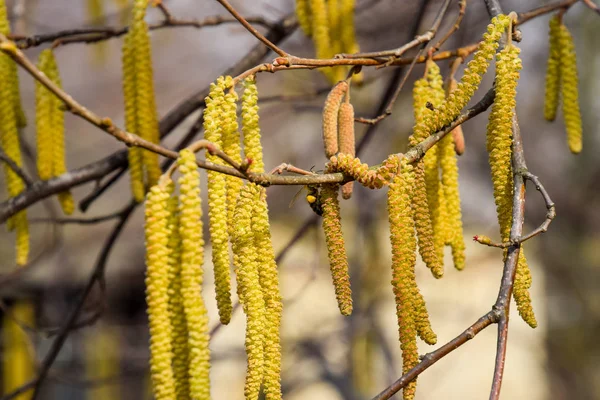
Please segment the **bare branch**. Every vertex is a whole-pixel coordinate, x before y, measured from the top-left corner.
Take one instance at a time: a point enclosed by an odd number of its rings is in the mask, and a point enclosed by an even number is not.
[[[11,158],[0,148],[0,160],[6,164],[9,168],[13,170],[13,172],[20,177],[28,188],[34,183],[27,175],[22,168],[18,166],[16,162]]]

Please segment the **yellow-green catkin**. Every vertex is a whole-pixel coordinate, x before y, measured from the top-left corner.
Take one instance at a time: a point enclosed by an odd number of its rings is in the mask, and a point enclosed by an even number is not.
[[[324,184],[321,190],[321,198],[323,213],[323,221],[322,223],[327,245],[328,255],[332,277],[339,309],[343,315],[347,316],[352,313],[352,296],[348,268],[348,262],[341,224],[341,217],[338,196],[339,184]]]
[[[212,258],[214,274],[217,305],[221,323],[226,324],[230,323],[232,310],[230,274],[229,239],[227,223],[227,207],[226,198],[227,184],[225,175],[214,171],[207,171],[209,228],[212,248]],[[206,99],[206,107],[204,113],[204,119],[205,139],[222,148],[223,144],[222,135],[223,131],[220,119],[221,108],[225,100],[224,87],[225,79],[221,77],[217,84],[212,83],[209,95]],[[223,164],[221,158],[207,152],[206,157],[208,161],[219,165]]]
[[[171,327],[171,337],[173,356],[172,365],[175,382],[175,392],[178,399],[190,399],[188,375],[189,354],[188,339],[188,332],[182,294],[181,257],[182,248],[181,245],[181,238],[179,232],[179,223],[178,200],[177,196],[171,196],[168,201],[167,208],[168,215],[167,230],[169,236],[168,247],[168,262],[169,284],[168,292],[169,300],[169,315]]]
[[[296,3],[296,16],[298,20],[300,26],[302,30],[309,38],[312,34],[312,21],[311,23],[312,17],[310,7],[309,0],[296,0],[295,5]]]
[[[465,149],[465,141],[463,132],[462,125],[455,127],[451,132],[452,137],[453,137],[455,153],[460,156],[464,153]],[[447,92],[450,93],[456,89],[458,84],[458,83],[452,75],[449,79],[448,88]]]
[[[323,108],[322,117],[322,125],[325,154],[328,159],[333,156],[339,151],[338,134],[339,112],[345,94],[348,92],[349,86],[346,81],[340,81],[332,88],[328,95]]]
[[[5,154],[15,162],[17,166],[22,166],[19,134],[18,127],[22,125],[20,103],[18,85],[18,77],[15,63],[10,57],[4,54],[0,54],[0,74],[3,78],[0,82],[0,118],[0,144]],[[26,265],[29,252],[29,235],[26,209],[11,217],[12,225],[16,232],[16,261],[18,265]],[[15,197],[24,190],[24,181],[4,162],[5,179],[9,195]],[[6,35],[10,34],[10,29],[5,1],[0,0],[0,33]]]
[[[414,233],[414,222],[413,218],[411,194],[414,184],[414,177],[411,166],[403,161],[401,171],[389,186],[388,197],[388,209],[392,250],[392,285],[396,303],[396,312],[398,320],[400,346],[402,351],[403,367],[403,374],[419,363],[419,357],[416,339],[417,331],[414,309],[415,296],[414,268],[416,260],[416,239]],[[413,400],[416,389],[416,380],[408,384],[403,390],[403,396],[405,400]]]
[[[34,306],[31,302],[22,300],[17,302],[12,306],[10,315],[5,312],[2,327],[3,365],[2,374],[3,393],[9,393],[23,385],[35,376],[35,362],[33,350],[30,346],[28,337],[22,326],[35,327],[35,314]],[[26,392],[13,398],[19,400],[27,400],[31,398],[31,392]]]
[[[252,218],[252,230],[254,234],[254,245],[257,253],[256,258],[259,268],[259,279],[263,294],[265,310],[264,322],[265,326],[264,335],[264,360],[263,369],[264,379],[263,386],[266,400],[278,400],[282,399],[281,384],[281,343],[280,334],[282,310],[282,298],[280,293],[278,273],[271,236],[265,188],[260,188],[259,199],[254,205],[254,212]]]
[[[153,77],[151,48],[148,27],[144,19],[148,0],[136,0],[133,6],[130,24],[131,29],[124,40],[123,51],[123,89],[125,101],[125,111],[126,129],[153,143],[159,143],[159,135],[158,118],[156,108]],[[144,187],[151,187],[156,183],[161,173],[157,154],[148,150],[131,148],[129,155],[132,179],[132,190],[135,199],[139,201],[141,195],[144,191]]]
[[[237,207],[235,211],[235,219],[236,223],[233,229],[233,239],[234,259],[238,289],[241,304],[246,315],[246,331],[245,346],[248,363],[244,392],[246,400],[253,400],[258,399],[264,375],[265,336],[267,325],[265,319],[265,302],[259,276],[259,264],[255,247],[252,220],[255,205],[259,201],[260,187],[254,184],[249,184],[240,189]]]
[[[244,144],[244,151],[246,159],[251,161],[249,169],[251,172],[260,173],[264,172],[263,151],[261,141],[261,135],[259,123],[258,104],[258,92],[255,77],[253,76],[244,80],[244,90],[242,98],[242,129]]]
[[[341,25],[340,29],[341,51],[344,53],[348,53],[352,54],[360,52],[360,48],[356,39],[354,14],[355,16],[355,0],[339,0],[340,4],[340,15]],[[364,77],[364,73],[360,72],[352,76],[352,82],[356,84],[362,84]]]
[[[556,114],[560,99],[561,75],[560,77],[561,53],[559,40],[560,36],[560,24],[561,26],[560,16],[557,15],[550,19],[549,26],[549,55],[547,63],[545,82],[544,116],[547,121],[552,121],[556,118]]]
[[[579,105],[577,66],[575,48],[572,36],[566,26],[561,24],[558,39],[560,51],[560,70],[563,117],[564,117],[568,145],[571,152],[576,154],[582,151],[582,122]]]
[[[168,202],[173,189],[173,182],[153,186],[147,196],[145,212],[146,262],[147,267],[146,276],[146,297],[148,312],[150,335],[150,370],[154,395],[157,400],[175,399],[175,383],[171,364],[173,358],[171,325],[169,317],[169,278],[170,278],[168,261],[169,255],[169,233],[167,229],[168,219]]]
[[[354,108],[350,102],[343,102],[340,107],[338,120],[339,130],[338,140],[340,153],[348,154],[354,157],[356,152],[355,147],[354,113]],[[352,195],[354,182],[352,181],[343,184],[341,189],[343,199],[350,199]]]
[[[38,173],[43,180],[61,175],[67,171],[65,151],[64,118],[64,112],[61,108],[62,101],[42,85],[36,81],[36,122],[38,154]],[[52,82],[61,88],[61,81],[57,63],[52,50],[46,49],[40,53],[38,67]],[[63,191],[57,196],[64,213],[68,215],[73,213],[75,206],[73,198],[70,191]]]
[[[496,205],[502,241],[509,241],[512,222],[513,174],[511,161],[512,155],[512,123],[516,102],[516,91],[521,63],[519,56],[519,48],[510,44],[497,55],[496,72],[496,95],[490,116],[487,131],[487,145]],[[521,249],[515,278],[514,295],[520,315],[532,327],[537,326],[528,290],[531,284],[531,277],[523,249]]]
[[[329,58],[333,56],[332,46],[327,5],[325,0],[309,0],[311,13],[312,31],[312,36],[315,47],[317,58]],[[329,68],[322,71],[331,83],[337,82],[338,78],[333,68]]]
[[[327,172],[339,171],[351,176],[354,180],[371,189],[379,189],[390,183],[398,170],[399,162],[398,158],[393,154],[388,157],[378,168],[371,169],[366,163],[361,163],[360,159],[344,153],[338,153],[337,155],[330,158],[330,162],[327,167]]]
[[[200,179],[195,156],[189,149],[185,149],[180,152],[178,164],[181,175],[178,181],[180,190],[179,201],[179,211],[180,215],[179,232],[181,239],[181,290],[188,331],[189,363],[188,371],[190,394],[191,399],[210,399],[210,382],[209,377],[210,363],[208,321],[207,311],[202,296],[204,242],[203,238],[202,215],[200,192]]]
[[[120,337],[117,329],[103,324],[96,324],[94,332],[85,336],[85,361],[86,377],[91,381],[107,381],[103,384],[86,390],[86,398],[90,400],[120,399],[120,387],[118,383],[108,381],[120,374]]]

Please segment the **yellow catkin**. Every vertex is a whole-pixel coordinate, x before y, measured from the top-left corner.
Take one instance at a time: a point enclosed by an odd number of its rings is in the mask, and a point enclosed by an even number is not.
[[[520,49],[511,44],[509,45],[497,55],[496,71],[496,95],[487,129],[487,145],[493,185],[501,236],[503,241],[509,240],[512,221],[513,174],[511,162],[512,147],[512,121],[516,104],[516,91],[521,63],[519,56]],[[528,290],[531,284],[531,278],[523,250],[521,249],[515,278],[514,295],[520,315],[532,327],[537,326]]]
[[[340,106],[339,117],[339,137],[338,135],[339,149],[340,153],[349,154],[347,155],[355,156],[355,142],[354,119],[354,109],[351,103],[345,102]],[[346,182],[341,189],[343,199],[349,199],[352,195],[354,182]]]
[[[345,94],[348,92],[349,86],[346,81],[340,81],[330,91],[325,102],[322,115],[322,125],[325,154],[328,159],[333,156],[339,151],[338,136],[338,118],[341,105]]]
[[[427,136],[453,121],[459,114],[473,96],[481,82],[482,76],[488,68],[490,61],[493,57],[498,47],[498,42],[504,32],[510,24],[510,18],[504,14],[493,18],[491,22],[488,26],[487,32],[483,35],[483,40],[478,44],[478,49],[464,71],[463,75],[455,90],[450,93],[445,101],[432,112],[427,114],[423,120],[415,126],[414,133],[417,137]]]
[[[86,377],[91,381],[106,381],[99,385],[89,389],[86,393],[86,398],[90,400],[120,399],[120,388],[118,382],[111,381],[120,373],[120,338],[117,329],[112,327],[97,323],[95,331],[91,334],[85,336],[85,361]]]
[[[403,373],[407,372],[419,362],[418,350],[416,341],[417,329],[414,314],[414,268],[416,260],[416,239],[414,233],[414,222],[411,209],[411,193],[414,185],[412,171],[412,167],[403,161],[402,170],[394,179],[390,186],[388,193],[388,209],[392,250],[392,285],[396,303],[396,312],[398,320],[400,346],[402,351],[403,367]],[[413,399],[416,391],[416,381],[412,381],[403,390],[403,397],[407,400]]]
[[[214,274],[217,305],[221,323],[226,324],[230,323],[232,311],[230,273],[230,262],[228,240],[226,192],[226,175],[213,171],[207,171],[209,227],[212,249],[212,258]],[[220,112],[225,96],[223,89],[224,83],[224,78],[220,78],[219,83],[211,85],[211,90],[206,100],[206,107],[204,113],[204,119],[205,139],[222,148],[222,126],[220,122]],[[220,165],[224,162],[217,156],[207,152],[206,157],[208,161]]]
[[[340,53],[343,51],[342,37],[341,37],[343,26],[347,21],[342,20],[341,9],[341,0],[327,0],[327,15],[329,24],[330,46],[331,44],[330,53],[330,57]],[[345,78],[347,70],[347,68],[342,66],[332,68],[326,72],[326,76],[331,77],[332,81],[335,82],[339,81]]]
[[[309,38],[312,34],[312,23],[311,21],[312,17],[309,2],[309,0],[296,0],[295,5],[296,3],[296,16],[298,20],[300,26],[302,30]]]
[[[189,149],[185,149],[180,152],[178,160],[179,169],[181,176],[178,181],[180,190],[179,201],[180,222],[179,227],[182,253],[181,258],[181,290],[188,331],[189,361],[188,375],[191,399],[210,399],[209,363],[210,359],[209,346],[208,319],[207,311],[202,297],[204,240],[202,232],[203,226],[201,218],[202,214],[200,191],[200,181],[195,156]]]
[[[465,150],[465,141],[463,132],[462,125],[459,125],[450,132],[453,138],[454,144],[455,153],[458,155],[462,155]],[[449,80],[448,89],[448,93],[450,93],[456,89],[458,84],[455,78],[452,76]]]
[[[35,327],[35,320],[34,305],[28,301],[18,301],[12,306],[10,315],[4,314],[2,329],[3,351],[3,364],[2,373],[3,393],[9,393],[18,388],[34,377],[35,373],[35,367],[32,348],[30,348],[29,340],[26,333],[19,324],[30,327]],[[26,392],[13,398],[17,400],[27,400],[31,398],[31,392]]]
[[[16,104],[21,102],[18,98],[18,85],[16,69],[16,65],[10,57],[4,54],[0,54],[0,74],[3,78],[0,82],[0,123],[0,144],[3,150],[18,166],[22,165],[18,127],[20,123]],[[28,224],[25,209],[10,219],[16,232],[16,261],[18,265],[26,265],[29,252],[29,239]],[[5,179],[9,195],[13,198],[23,191],[25,182],[4,162]],[[0,0],[0,33],[8,35],[10,30],[5,2]]]
[[[249,170],[253,172],[260,173],[264,172],[263,152],[261,142],[261,135],[259,123],[258,104],[258,91],[255,79],[254,77],[250,77],[243,82],[245,87],[242,98],[242,130],[244,141],[244,152],[247,159],[251,160],[251,164]]]
[[[260,195],[260,187],[249,183],[240,190],[237,206],[235,212],[235,219],[236,223],[233,230],[233,239],[234,258],[239,295],[246,317],[246,331],[245,346],[248,364],[244,391],[245,399],[250,400],[258,399],[264,375],[264,342],[267,325],[265,319],[265,301],[260,283],[259,272],[259,264],[255,247],[252,220],[253,211]]]
[[[62,109],[62,101],[57,97],[50,93],[51,98],[50,115],[51,142],[52,160],[52,176],[56,177],[67,172],[66,164],[65,145],[65,130],[64,113]],[[58,87],[62,86],[57,63],[52,50],[44,50],[45,53],[43,57],[46,58],[44,65],[46,69],[43,71]],[[58,199],[64,214],[69,215],[73,213],[75,206],[73,198],[70,191],[59,192]]]
[[[311,12],[312,32],[313,41],[315,46],[316,54],[316,58],[329,58],[333,56],[332,45],[330,31],[327,5],[325,0],[309,0],[310,8]],[[331,83],[337,82],[336,75],[333,69],[329,68],[322,71]]]
[[[372,189],[378,189],[390,183],[398,170],[399,162],[398,157],[392,154],[377,168],[372,169],[365,163],[361,163],[360,159],[343,153],[340,153],[335,156],[331,157],[328,166],[328,172],[337,171],[345,173],[363,185]]]
[[[342,44],[342,51],[345,53],[358,53],[360,49],[356,40],[355,33],[355,25],[354,18],[355,0],[339,0],[340,4],[340,18],[341,22],[340,33],[340,37]]]
[[[174,185],[170,181],[169,184],[153,186],[148,194],[145,211],[146,263],[147,267],[146,276],[146,298],[148,309],[150,336],[150,370],[154,395],[157,400],[175,398],[175,384],[171,365],[172,359],[171,327],[169,317],[169,297],[168,293],[169,283],[168,249],[169,233],[167,229],[168,215],[168,201]]]
[[[561,90],[563,106],[563,114],[567,136],[568,145],[571,152],[576,154],[582,151],[582,122],[579,105],[577,65],[575,49],[573,39],[566,26],[561,25],[558,39],[560,51],[560,62]]]
[[[242,159],[241,155],[240,136],[238,129],[237,114],[237,105],[238,95],[234,90],[228,90],[225,96],[221,111],[222,117],[221,123],[223,127],[223,151],[236,162],[240,163]],[[239,192],[243,184],[242,180],[228,175],[226,178],[227,186],[227,223],[230,236],[234,223],[233,218]],[[226,77],[225,82],[226,87],[231,87],[232,77]]]
[[[48,90],[37,80],[35,86],[36,108],[36,131],[37,153],[37,168],[40,179],[47,180],[53,177],[53,144],[52,132],[53,134],[52,119],[53,94]],[[48,49],[41,52],[38,60],[37,67],[40,71],[44,72],[48,70],[47,68],[49,57],[51,57],[52,51]]]
[[[175,392],[178,399],[189,399],[190,395],[189,391],[188,370],[189,359],[188,336],[188,332],[186,319],[181,291],[182,287],[181,266],[181,238],[179,234],[179,225],[178,198],[175,196],[171,196],[168,201],[167,208],[168,215],[167,230],[169,236],[168,247],[168,262],[169,284],[168,292],[169,300],[169,315],[171,327],[171,340],[173,352],[172,368],[175,381]]]
[[[439,145],[439,159],[442,175],[442,183],[447,224],[449,228],[446,239],[446,244],[451,246],[452,252],[453,262],[456,269],[461,270],[465,267],[465,246],[462,222],[461,204],[460,197],[458,175],[457,155],[454,149],[454,143],[452,135],[446,135],[441,141]]]
[[[322,223],[327,245],[328,255],[332,277],[339,309],[343,315],[347,316],[352,313],[352,296],[348,268],[348,262],[341,224],[341,219],[338,196],[339,184],[327,184],[322,186],[321,193],[321,198],[323,213],[323,221]]]
[[[136,92],[136,68],[135,51],[131,34],[126,34],[123,42],[122,55],[123,90],[125,110],[125,129],[129,132],[138,132]],[[137,147],[130,147],[128,151],[128,156],[132,194],[137,203],[143,201],[145,192],[144,183],[144,172],[143,168],[141,148]]]
[[[560,17],[557,15],[550,19],[549,26],[549,53],[546,72],[545,83],[544,116],[547,121],[552,121],[556,118],[556,114],[560,99],[560,92],[561,78],[560,74],[561,56],[561,52],[559,40],[560,38],[560,26],[561,24]]]
[[[252,230],[254,234],[254,244],[256,251],[256,258],[259,268],[259,278],[265,304],[264,357],[264,379],[263,386],[266,400],[278,400],[282,399],[281,384],[281,348],[280,333],[282,310],[283,306],[279,286],[278,272],[274,253],[270,228],[265,188],[260,188],[259,200],[254,205],[254,213],[252,217]]]

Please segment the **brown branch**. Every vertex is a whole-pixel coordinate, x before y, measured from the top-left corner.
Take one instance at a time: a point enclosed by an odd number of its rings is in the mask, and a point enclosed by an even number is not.
[[[117,218],[122,215],[122,210],[117,212],[102,216],[90,218],[33,218],[29,219],[29,223],[48,223],[62,225],[72,224],[83,225],[89,225],[96,224],[112,220]]]
[[[532,19],[537,17],[548,13],[553,12],[559,9],[565,9],[569,7],[579,0],[566,0],[542,6],[526,12],[518,14],[518,18],[517,25],[520,25]]]
[[[227,0],[216,0],[222,5],[224,6],[231,15],[245,27],[248,31],[269,48],[280,56],[284,57],[288,55],[285,51],[282,50],[275,44],[257,30],[242,16],[231,5]]]
[[[534,183],[536,190],[538,190],[542,196],[546,206],[547,211],[546,214],[546,218],[542,224],[530,233],[523,236],[519,239],[520,244],[521,243],[547,231],[554,218],[556,217],[556,211],[554,202],[551,199],[548,193],[537,176],[534,175],[527,171],[518,171],[523,177],[524,179],[529,180]]]
[[[467,4],[466,0],[459,0],[459,12],[455,21],[455,22],[451,28],[433,47],[433,52],[438,51],[441,47],[451,36],[453,34],[459,29],[465,14]]]
[[[600,7],[592,2],[592,0],[581,0],[585,3],[584,4],[597,13],[600,14]]]

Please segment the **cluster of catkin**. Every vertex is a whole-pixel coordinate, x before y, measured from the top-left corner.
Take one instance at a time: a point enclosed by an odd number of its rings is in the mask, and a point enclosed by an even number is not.
[[[66,172],[64,127],[64,111],[61,107],[63,102],[43,85],[36,80],[36,137],[38,154],[37,159],[37,166],[39,177],[44,180],[61,175]],[[46,49],[40,53],[37,67],[42,72],[54,83],[60,87],[61,83],[58,66],[52,49]],[[59,202],[65,214],[70,215],[74,210],[74,201],[70,191],[65,191],[58,194]]]
[[[26,126],[26,120],[21,105],[17,67],[11,58],[5,54],[0,54],[0,75],[4,78],[0,80],[0,118],[0,143],[3,151],[17,166],[22,167],[22,162],[20,146],[19,128]],[[8,229],[16,231],[16,265],[26,265],[29,253],[29,231],[26,210],[22,210],[8,220]],[[15,197],[24,190],[25,184],[19,176],[8,164],[4,163],[5,180],[7,185],[8,193],[11,197]],[[10,28],[5,1],[0,0],[0,34],[10,35]]]
[[[312,37],[316,50],[316,58],[330,58],[339,53],[359,53],[359,47],[355,35],[354,11],[355,5],[355,0],[296,0],[296,14],[301,28],[307,36]],[[347,69],[343,67],[335,67],[325,70],[325,75],[332,83],[337,82],[345,77]],[[363,78],[359,73],[355,79],[359,81]]]
[[[578,99],[578,82],[576,57],[573,39],[567,27],[563,24],[561,15],[556,15],[549,22],[549,41],[550,45],[546,76],[544,114],[546,120],[553,121],[556,117],[556,112],[562,96],[562,103],[563,115],[567,136],[568,147],[572,153],[579,153],[582,149],[582,123]]]
[[[149,32],[145,17],[148,0],[134,0],[128,32],[124,39],[122,51],[123,89],[125,108],[125,127],[127,131],[135,133],[144,139],[154,143],[159,143],[159,129],[154,90],[151,49]],[[146,189],[154,185],[161,174],[158,157],[156,153],[137,147],[131,147],[128,154],[132,192],[135,200],[139,202],[143,201]]]
[[[203,244],[198,170],[193,152],[188,149],[181,151],[177,164],[181,175],[179,182],[179,201],[172,195],[174,186],[168,172],[149,192],[146,204],[147,276],[147,294],[150,322],[153,386],[156,399],[206,399],[210,397],[208,374],[209,365],[207,316],[200,292],[202,281],[202,252]],[[281,358],[280,329],[282,306],[277,269],[271,238],[265,189],[251,182],[243,187],[241,179],[208,171],[209,220],[217,302],[221,322],[225,324],[231,320],[230,271],[229,243],[232,248],[239,300],[247,317],[246,348],[248,360],[245,393],[246,399],[258,399],[262,389],[266,399],[281,399]],[[241,143],[237,120],[237,97],[231,77],[221,77],[211,87],[204,114],[205,138],[237,162],[241,161]],[[242,128],[244,153],[251,172],[264,173],[258,114],[258,95],[255,81],[252,77],[245,80],[242,101]],[[216,155],[208,154],[206,159],[217,164],[223,163]]]

